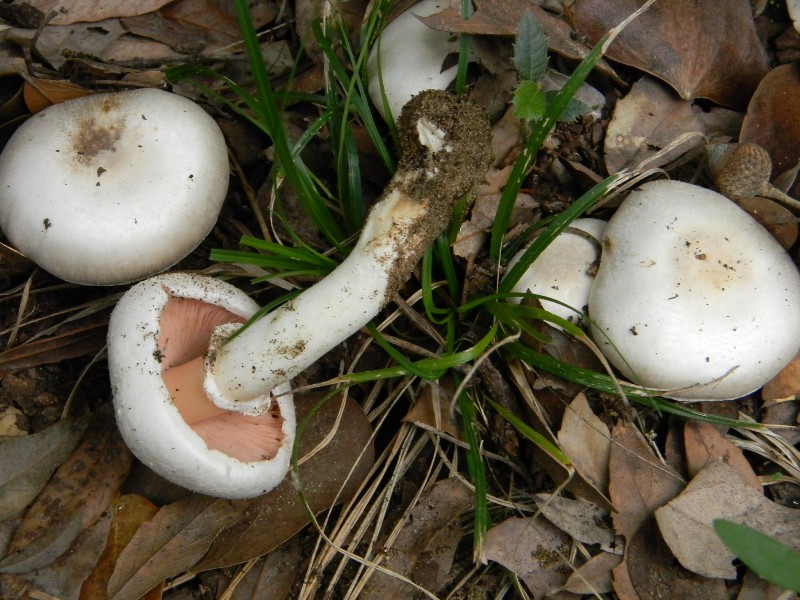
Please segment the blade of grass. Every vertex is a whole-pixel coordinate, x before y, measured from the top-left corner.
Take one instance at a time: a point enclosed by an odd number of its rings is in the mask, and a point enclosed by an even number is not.
[[[485,469],[480,450],[480,444],[476,429],[476,412],[474,402],[470,395],[466,393],[462,393],[457,400],[462,419],[461,423],[465,442],[469,445],[466,458],[469,475],[475,490],[475,507],[473,519],[473,560],[478,561],[483,554],[483,546],[488,529],[491,523],[491,518],[489,513],[487,496],[488,492]]]
[[[571,467],[571,460],[554,444],[512,413],[490,398],[486,398],[490,405],[507,421],[524,436],[552,458],[566,467]]]
[[[501,281],[498,290],[501,294],[511,292],[514,286],[546,247],[577,218],[589,208],[600,200],[608,190],[632,176],[626,173],[619,173],[608,177],[592,187],[566,209],[551,221],[550,225],[534,240],[521,257],[505,275]]]
[[[756,574],[763,579],[781,588],[800,593],[800,554],[792,548],[752,528],[730,521],[722,519],[713,520],[713,529],[725,546]]]
[[[572,365],[531,349],[519,342],[515,342],[504,347],[505,351],[512,357],[520,360],[530,366],[605,393],[616,394],[618,389],[612,379],[607,375]],[[673,414],[684,419],[693,420],[731,427],[739,427],[750,426],[761,429],[761,424],[747,422],[710,415],[689,408],[683,405],[658,397],[656,391],[649,391],[639,387],[622,384],[622,388],[629,399],[643,406],[668,414]]]
[[[655,0],[649,0],[619,25],[607,34],[598,42],[581,62],[564,85],[548,104],[543,118],[533,124],[533,129],[512,169],[510,176],[503,190],[490,237],[490,257],[499,263],[502,253],[503,240],[511,218],[513,208],[525,177],[529,172],[542,145],[573,97],[588,76],[602,58],[609,45],[628,23],[650,7]]]
[[[247,0],[234,0],[235,11],[242,35],[245,49],[252,72],[257,92],[257,102],[254,107],[257,115],[264,125],[264,129],[272,139],[275,153],[275,158],[300,202],[322,234],[328,241],[339,248],[345,236],[313,183],[309,171],[299,158],[294,156],[287,132],[283,123],[283,113],[277,95],[273,90],[261,52],[258,40],[249,11]]]
[[[459,37],[459,44],[458,65],[454,87],[456,94],[463,94],[466,89],[470,49],[470,36],[462,33]],[[461,5],[461,11],[462,19],[466,20],[472,17],[473,9],[471,0],[462,0]]]
[[[426,358],[412,363],[415,371],[424,372],[434,372],[438,370],[446,370],[455,368],[473,361],[479,358],[493,342],[498,330],[497,326],[493,326],[488,333],[473,346],[463,351],[446,354],[436,358]],[[338,379],[354,383],[363,383],[405,376],[411,374],[406,368],[398,366],[381,369],[343,375]]]

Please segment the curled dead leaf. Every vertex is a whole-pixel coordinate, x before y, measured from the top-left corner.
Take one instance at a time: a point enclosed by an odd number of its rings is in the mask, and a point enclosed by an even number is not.
[[[778,176],[782,173],[795,167],[800,159],[800,104],[796,100],[800,95],[800,64],[793,63],[773,68],[761,81],[749,104],[742,126],[740,142],[755,143],[766,149],[772,158],[774,175]],[[789,196],[800,197],[800,181],[796,181],[788,191]]]
[[[683,99],[705,98],[729,107],[744,107],[768,69],[767,57],[757,36],[749,0],[730,0],[722,5],[692,0],[672,0],[668,2],[657,2],[628,25],[610,46],[606,56],[611,59],[642,70],[670,84]],[[575,6],[576,26],[594,43],[644,4],[644,0],[582,0]]]
[[[732,564],[734,557],[717,536],[713,529],[713,520],[720,518],[731,520],[758,530],[787,544],[796,550],[800,550],[800,512],[774,503],[745,483],[733,467],[720,459],[709,461],[693,479],[682,493],[664,506],[654,512],[662,535],[677,559],[683,566],[693,572],[707,577],[731,579],[736,577],[736,570]]]

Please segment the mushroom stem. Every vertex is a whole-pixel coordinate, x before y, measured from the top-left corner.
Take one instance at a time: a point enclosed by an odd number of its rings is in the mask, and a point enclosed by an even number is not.
[[[450,220],[455,202],[482,181],[491,159],[488,121],[483,111],[466,101],[443,92],[427,91],[415,97],[403,110],[399,123],[402,154],[398,169],[379,201],[370,212],[359,240],[350,255],[329,275],[296,298],[254,323],[232,340],[226,341],[240,325],[232,324],[218,327],[212,338],[205,362],[205,391],[219,408],[257,414],[269,406],[270,390],[293,377],[370,321],[389,301],[408,277],[421,256]]]

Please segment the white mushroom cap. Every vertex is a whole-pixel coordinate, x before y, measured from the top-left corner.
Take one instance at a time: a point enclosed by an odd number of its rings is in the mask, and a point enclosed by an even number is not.
[[[141,282],[130,289],[119,302],[111,317],[108,338],[108,361],[118,427],[127,445],[140,460],[162,476],[189,489],[214,496],[230,498],[252,497],[269,491],[282,481],[288,471],[296,424],[291,393],[273,398],[271,410],[260,416],[248,416],[216,409],[207,398],[197,398],[197,408],[201,413],[211,406],[211,418],[206,411],[191,427],[173,401],[162,375],[165,370],[191,360],[196,355],[205,352],[211,332],[221,321],[246,320],[259,308],[245,293],[226,283],[211,278],[179,273],[167,273]],[[182,310],[188,306],[194,311],[189,320],[182,315],[174,320],[177,326],[165,323],[165,312]],[[261,449],[275,440],[279,443],[271,458],[261,459]],[[289,387],[287,382],[275,389],[274,394],[286,392]],[[241,460],[231,455],[248,452],[250,459]],[[187,302],[180,299],[194,299],[202,302]],[[210,449],[209,445],[223,449]]]
[[[556,299],[575,310],[549,300],[541,300],[542,308],[562,318],[575,322],[579,312],[583,311],[588,302],[590,290],[594,282],[592,270],[599,258],[599,244],[607,223],[601,219],[584,218],[573,221],[569,228],[555,238],[531,265],[512,290],[514,292],[527,292]],[[524,252],[524,249],[512,259],[509,268],[518,261]],[[573,230],[580,230],[586,233],[586,238]],[[520,298],[511,298],[515,302],[519,302]]]
[[[429,16],[449,7],[448,0],[422,0],[398,16],[382,31],[369,56],[367,64],[368,82],[368,92],[376,109],[386,121],[396,120],[402,108],[411,97],[426,89],[444,90],[456,77],[457,65],[442,69],[446,56],[459,51],[457,38],[450,33],[432,29],[420,21],[417,16]],[[385,113],[381,92],[381,83],[391,112],[391,117]]]
[[[229,172],[226,144],[218,125],[202,108],[184,97],[154,89],[142,89],[124,92],[96,94],[56,104],[31,117],[13,134],[0,158],[0,226],[12,244],[42,268],[64,279],[75,283],[108,285],[133,281],[164,270],[191,252],[213,228],[227,191]]]
[[[689,399],[734,399],[755,391],[781,370],[800,350],[800,274],[789,256],[763,227],[723,195],[697,186],[673,181],[658,181],[645,184],[624,201],[605,229],[600,267],[590,295],[589,306],[594,338],[610,361],[631,380],[648,387],[672,391],[666,396]]]

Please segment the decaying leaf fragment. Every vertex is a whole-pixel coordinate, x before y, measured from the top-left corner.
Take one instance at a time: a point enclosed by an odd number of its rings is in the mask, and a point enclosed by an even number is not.
[[[655,512],[660,531],[675,556],[685,568],[706,577],[730,579],[736,577],[736,570],[732,564],[734,557],[715,534],[712,525],[714,519],[723,518],[754,528],[800,551],[800,511],[781,506],[772,502],[744,482],[735,469],[721,460],[712,460],[699,472],[680,495]]]
[[[44,567],[67,551],[82,531],[89,528],[101,517],[127,475],[133,459],[116,429],[109,405],[95,415],[92,424],[80,445],[59,467],[28,510],[22,522],[15,532],[6,556],[0,563],[0,572],[23,573]]]
[[[95,22],[107,18],[137,15],[154,11],[169,3],[170,0],[108,0],[101,2],[79,2],[66,0],[31,0],[25,3],[40,11],[43,16],[54,13],[49,22],[54,25],[68,25],[79,22]],[[16,4],[22,4],[19,0]]]
[[[336,396],[324,404],[311,420],[300,441],[300,455],[304,456],[324,440],[328,443],[301,465],[299,478],[312,512],[318,513],[336,504],[346,502],[350,499],[372,466],[371,426],[360,405],[351,398],[347,399],[341,418],[337,420],[342,397]],[[308,523],[308,512],[299,499],[292,478],[287,478],[274,490],[252,501],[240,521],[216,537],[208,553],[193,569],[199,571],[237,564],[265,554],[288,539]],[[319,395],[294,395],[299,422],[318,399]],[[242,544],[241,539],[247,539],[247,544]]]
[[[24,508],[33,500],[55,471],[73,451],[90,421],[89,416],[77,419],[69,418],[60,421],[37,434],[0,438],[0,520],[4,520]]]
[[[580,393],[573,400],[565,411],[557,437],[559,447],[570,459],[579,475],[603,497],[608,497],[609,474],[609,460],[611,448],[611,434],[607,427],[592,411],[584,394]]]
[[[612,578],[615,592],[622,598],[638,599],[630,573],[631,569],[636,569],[637,556],[630,551],[631,544],[641,527],[651,519],[655,510],[677,495],[685,485],[682,478],[658,458],[633,424],[628,422],[620,422],[613,429],[609,468],[610,481],[609,490],[615,512],[611,515],[616,533],[624,537],[626,544],[624,561],[614,568]]]
[[[705,98],[729,107],[744,107],[768,69],[767,57],[756,34],[749,0],[728,0],[723,6],[710,2],[698,2],[694,0],[669,0],[655,3],[644,13],[631,22],[609,47],[607,57],[646,72],[670,84],[683,99]],[[576,24],[594,43],[644,4],[644,0],[582,0],[575,5]]]
[[[565,583],[569,567],[566,561],[569,552],[570,537],[542,518],[534,519],[512,517],[495,526],[488,531],[484,545],[485,559],[497,562],[516,574],[524,582],[534,597],[538,598],[561,586]]]
[[[696,421],[687,421],[684,431],[684,437],[688,475],[694,477],[710,460],[722,459],[730,466],[735,469],[743,480],[754,489],[759,492],[763,492],[763,486],[741,450],[731,442],[716,428],[712,424]]]
[[[421,496],[418,503],[411,511],[408,519],[391,545],[387,548],[382,565],[394,572],[409,578],[421,587],[433,593],[438,593],[450,579],[450,570],[457,545],[462,537],[460,515],[473,506],[473,493],[458,478],[449,478],[438,482],[426,493]],[[378,600],[399,600],[405,598],[418,598],[417,591],[396,578],[380,572],[374,572],[363,591],[363,597]]]
[[[796,101],[800,94],[800,65],[796,63],[777,66],[767,74],[760,83],[748,106],[741,131],[740,142],[757,144],[767,150],[772,158],[773,176],[778,177],[783,173],[795,167],[800,159],[800,104]],[[796,181],[788,190],[789,195],[795,198],[800,197],[800,181]]]
[[[718,107],[705,111],[692,103],[681,98],[666,86],[651,78],[646,76],[634,83],[627,95],[616,103],[613,115],[608,127],[604,143],[606,168],[610,174],[626,168],[632,168],[648,158],[652,160],[651,166],[665,165],[691,149],[702,146],[705,141],[728,141],[736,136],[741,125],[742,117],[740,113]],[[672,150],[664,152],[671,144],[675,144]],[[655,161],[655,154],[662,153]]]
[[[108,597],[118,600],[128,599],[135,600],[165,579],[173,576],[192,566],[207,550],[217,533],[240,519],[247,505],[247,501],[231,501],[194,494],[162,508],[151,521],[141,525],[121,554],[108,584]]]
[[[609,548],[614,542],[615,536],[610,526],[610,515],[609,511],[592,503],[580,500],[576,500],[542,493],[534,496],[534,500],[545,518],[576,540],[588,544],[599,544]]]

